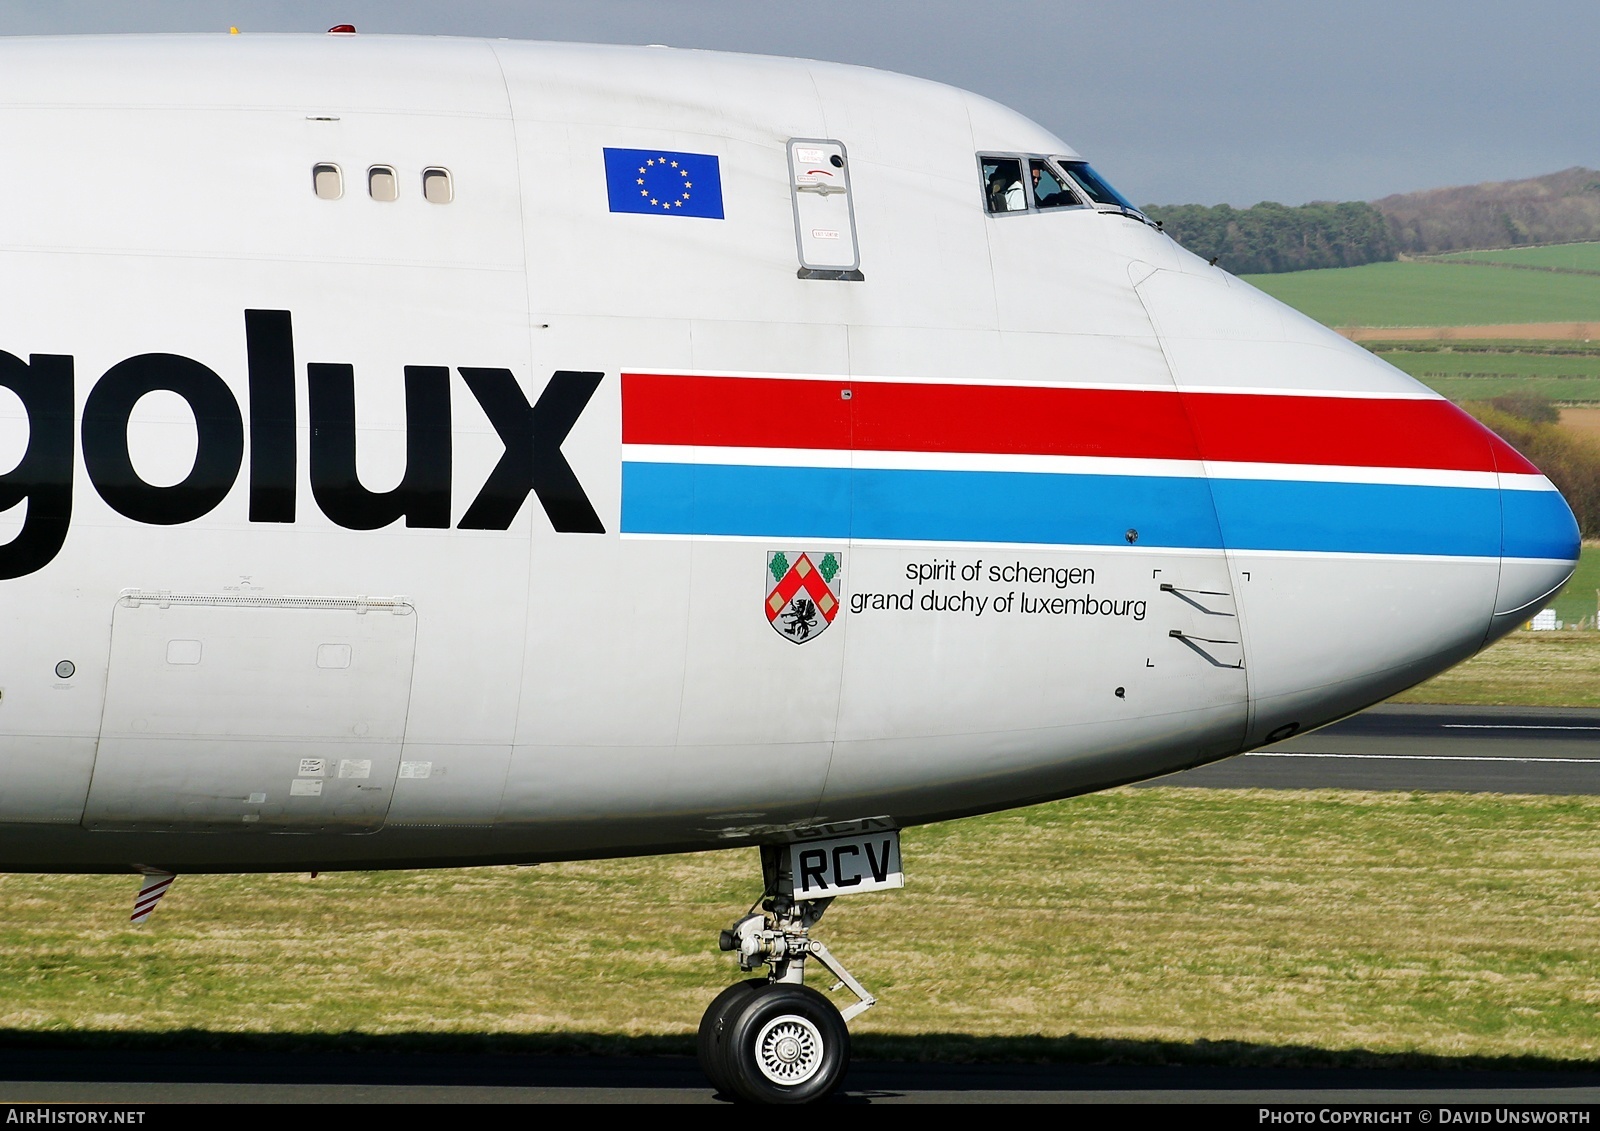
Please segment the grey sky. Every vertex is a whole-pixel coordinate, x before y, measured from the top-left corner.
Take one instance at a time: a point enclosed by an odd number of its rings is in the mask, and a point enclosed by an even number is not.
[[[215,30],[320,31],[336,22],[353,22],[365,33],[403,32],[642,43],[809,56],[901,71],[966,87],[1015,107],[1070,141],[1136,201],[1251,204],[1259,200],[1364,199],[1413,189],[1526,176],[1600,162],[1594,119],[1600,76],[1592,58],[1600,37],[1600,6],[1589,0],[1533,0],[1514,6],[1477,0],[1342,0],[1338,3],[1142,0],[1084,3],[1073,0],[803,0],[785,5],[746,0],[342,0],[336,2],[153,0],[0,0],[0,34]]]

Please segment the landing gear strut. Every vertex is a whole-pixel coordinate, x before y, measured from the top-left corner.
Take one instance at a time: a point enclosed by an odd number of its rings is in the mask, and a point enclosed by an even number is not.
[[[696,1050],[703,1070],[719,1090],[759,1103],[797,1104],[819,1101],[832,1093],[841,1081],[849,1064],[850,1040],[846,1023],[874,1004],[876,1000],[809,931],[833,899],[795,900],[786,847],[762,846],[761,853],[766,892],[755,909],[720,934],[719,948],[737,953],[740,969],[747,972],[766,965],[770,975],[730,985],[711,1004],[701,1020]],[[841,1012],[827,997],[802,983],[807,959],[814,958],[838,980],[833,988],[846,987],[859,999]]]

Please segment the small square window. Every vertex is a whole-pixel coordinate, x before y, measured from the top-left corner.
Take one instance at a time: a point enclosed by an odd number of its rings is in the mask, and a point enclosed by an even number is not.
[[[1017,158],[983,156],[981,161],[986,206],[988,213],[997,214],[1028,211],[1027,196],[1023,186],[1022,161]]]
[[[431,167],[424,170],[422,175],[423,195],[428,202],[436,204],[449,204],[453,199],[453,185],[451,176],[448,170],[438,167]]]
[[[330,163],[318,163],[313,166],[313,184],[315,195],[321,200],[336,200],[341,198],[343,193],[342,173],[338,165]]]
[[[398,194],[398,179],[394,168],[386,165],[375,165],[368,170],[368,184],[370,197],[375,200],[388,202],[397,200]]]

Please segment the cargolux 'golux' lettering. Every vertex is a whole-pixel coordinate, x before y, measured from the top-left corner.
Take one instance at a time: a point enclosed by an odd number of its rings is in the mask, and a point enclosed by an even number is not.
[[[168,353],[143,353],[114,364],[88,391],[81,427],[84,465],[91,483],[111,509],[139,523],[176,526],[209,515],[232,490],[242,469],[247,428],[250,441],[249,520],[253,523],[293,523],[296,519],[298,475],[294,345],[289,311],[246,310],[249,426],[224,378],[195,359]],[[382,492],[365,488],[357,475],[354,367],[348,364],[314,363],[307,366],[310,436],[309,483],[318,508],[335,524],[353,530],[374,530],[402,519],[411,528],[447,528],[450,524],[453,472],[449,369],[442,366],[405,366],[406,470],[398,486]],[[555,531],[567,533],[605,533],[603,524],[563,454],[562,445],[602,381],[600,372],[556,371],[532,405],[508,369],[464,367],[458,371],[493,425],[506,451],[457,525],[462,530],[507,530],[530,492],[538,498]],[[0,385],[17,396],[28,421],[28,443],[18,464],[0,477],[0,512],[26,502],[21,530],[0,549],[0,581],[25,576],[47,566],[66,543],[73,503],[75,365],[72,356],[32,355],[27,361],[0,351]],[[196,455],[189,473],[178,483],[161,487],[142,480],[129,453],[128,422],[139,399],[160,390],[182,398],[194,415]]]

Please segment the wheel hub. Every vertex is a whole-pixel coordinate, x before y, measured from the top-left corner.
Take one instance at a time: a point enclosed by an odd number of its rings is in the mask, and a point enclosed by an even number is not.
[[[763,1075],[773,1083],[790,1086],[801,1084],[810,1079],[823,1065],[824,1043],[821,1033],[808,1019],[790,1014],[773,1019],[762,1028],[756,1039],[757,1063]]]

